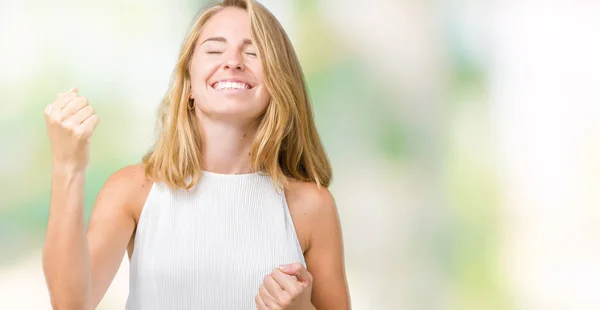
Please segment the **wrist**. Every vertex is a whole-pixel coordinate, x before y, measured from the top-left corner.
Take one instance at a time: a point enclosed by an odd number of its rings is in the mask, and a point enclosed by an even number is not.
[[[52,177],[53,183],[58,182],[57,184],[67,185],[72,183],[81,181],[85,180],[85,168],[78,167],[77,165],[62,163],[57,163],[52,165]]]
[[[75,163],[71,161],[60,160],[60,159],[54,157],[52,161],[52,169],[53,173],[66,174],[70,175],[73,174],[81,174],[85,173],[86,168],[86,164]]]

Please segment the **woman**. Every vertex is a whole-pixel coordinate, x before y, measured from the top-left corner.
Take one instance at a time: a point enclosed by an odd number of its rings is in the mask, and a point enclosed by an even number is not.
[[[114,277],[126,249],[130,260],[130,290],[126,309],[350,309],[345,272],[341,234],[335,202],[327,189],[331,179],[331,169],[316,130],[305,84],[297,57],[286,34],[274,16],[261,5],[251,0],[227,0],[204,12],[196,21],[184,42],[171,85],[161,105],[159,114],[160,134],[155,145],[139,165],[128,166],[111,175],[98,195],[86,232],[83,211],[85,169],[89,161],[88,143],[98,119],[88,101],[73,89],[61,94],[47,107],[45,114],[53,155],[51,202],[43,265],[54,309],[93,309],[98,305]]]

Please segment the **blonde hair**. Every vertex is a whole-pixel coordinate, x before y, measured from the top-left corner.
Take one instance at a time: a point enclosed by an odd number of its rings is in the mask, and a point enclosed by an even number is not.
[[[155,180],[159,180],[174,188],[182,188],[189,189],[196,185],[202,173],[202,157],[203,141],[198,119],[193,110],[188,108],[189,90],[191,85],[189,68],[197,41],[204,26],[211,17],[227,7],[237,7],[245,10],[249,13],[252,38],[262,61],[264,76],[264,84],[271,97],[271,101],[267,108],[253,142],[251,153],[252,170],[266,172],[277,184],[287,187],[289,179],[303,181],[315,182],[318,186],[328,187],[332,178],[332,170],[316,128],[306,84],[298,58],[288,37],[280,23],[265,7],[253,0],[226,0],[209,8],[197,18],[183,43],[178,62],[173,73],[170,86],[159,107],[158,128],[158,136],[154,146],[143,158],[142,162],[147,176]]]

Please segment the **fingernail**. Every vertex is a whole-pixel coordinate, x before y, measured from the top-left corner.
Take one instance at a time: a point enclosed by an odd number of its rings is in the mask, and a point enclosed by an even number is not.
[[[288,264],[283,264],[285,265],[280,265],[280,266],[279,268],[283,270],[286,270],[290,268],[290,265]]]

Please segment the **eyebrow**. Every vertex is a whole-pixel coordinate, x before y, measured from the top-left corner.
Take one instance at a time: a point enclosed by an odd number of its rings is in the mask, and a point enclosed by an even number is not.
[[[201,44],[201,45],[205,43],[205,42],[212,41],[227,43],[227,40],[223,37],[212,37],[205,39]],[[249,39],[244,39],[242,43],[244,45],[252,45],[252,41]]]

